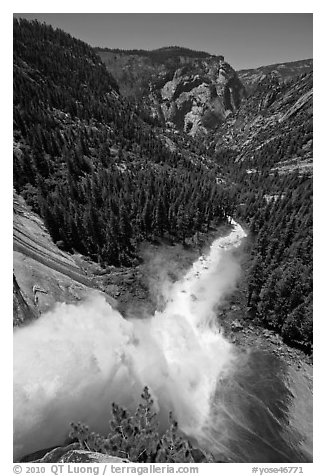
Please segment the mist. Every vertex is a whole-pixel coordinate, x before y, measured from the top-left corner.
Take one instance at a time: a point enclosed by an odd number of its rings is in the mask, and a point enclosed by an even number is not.
[[[76,305],[60,304],[31,324],[14,331],[14,460],[38,450],[63,443],[69,432],[71,421],[83,421],[94,431],[106,433],[113,401],[132,410],[137,406],[143,386],[147,385],[154,399],[163,430],[170,409],[185,434],[200,441],[206,431],[217,382],[233,368],[235,360],[234,346],[224,337],[216,318],[216,310],[227,294],[234,289],[240,271],[240,267],[232,251],[246,234],[239,225],[233,223],[233,231],[226,237],[217,239],[211,247],[208,255],[198,259],[184,276],[174,283],[160,279],[161,294],[164,298],[164,308],[153,315],[139,319],[133,318],[125,319],[100,296],[92,294],[84,303]]]

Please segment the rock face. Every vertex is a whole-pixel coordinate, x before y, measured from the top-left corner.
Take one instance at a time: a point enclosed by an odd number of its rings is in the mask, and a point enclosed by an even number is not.
[[[237,72],[225,61],[223,56],[214,56],[204,52],[200,52],[178,47],[168,47],[153,51],[96,50],[98,54],[118,83],[122,94],[140,102],[147,113],[156,123],[183,131],[193,136],[201,132],[206,133],[213,130],[238,111],[243,100],[260,88],[262,82],[268,81],[271,76],[277,77],[278,82],[287,82],[299,75],[312,72],[313,63],[311,59],[264,66],[253,69],[242,70]],[[276,97],[275,91],[261,102],[261,111],[272,105]]]
[[[39,452],[28,455],[21,459],[20,462],[41,463],[131,463],[128,459],[92,451],[81,449],[79,443],[72,443],[68,445],[46,450],[40,450]],[[191,448],[191,454],[195,463],[202,463],[213,462],[211,457],[198,448]],[[225,463],[229,462],[226,458],[214,462],[221,463]]]
[[[243,98],[246,97],[246,92],[234,69],[224,61],[224,56],[214,56],[200,52],[184,51],[179,48],[169,48],[164,56],[154,56],[156,52],[149,52],[147,57],[141,56],[141,52],[115,54],[111,52],[98,52],[108,69],[119,83],[121,92],[127,95],[142,98],[142,105],[146,107],[152,118],[165,125],[174,127],[193,136],[200,132],[206,132],[224,121],[230,113],[237,111]]]
[[[313,59],[306,59],[293,62],[284,63],[280,63],[271,65],[262,66],[254,69],[241,70],[237,72],[241,82],[245,85],[246,89],[249,93],[254,91],[260,81],[261,82],[265,78],[272,73],[276,74],[281,81],[287,81],[296,76],[306,73],[312,72],[313,68]]]
[[[38,317],[36,309],[32,306],[27,303],[19,286],[14,273],[13,278],[13,320],[14,326],[18,326],[26,321],[30,321]]]
[[[242,99],[245,95],[245,90],[232,67],[222,59],[211,58],[199,61],[191,67],[186,66],[175,71],[172,81],[166,82],[162,89],[156,91],[156,96],[166,123],[173,123],[178,129],[195,136],[199,131],[205,132],[209,129],[214,128],[226,118],[231,112],[235,112],[239,107]]]
[[[271,171],[280,174],[286,174],[294,172],[307,176],[312,176],[312,146],[313,132],[312,125],[313,103],[313,75],[311,71],[306,72],[299,76],[288,78],[284,81],[278,72],[273,70],[270,74],[263,75],[237,113],[227,118],[217,133],[212,137],[216,145],[215,149],[217,153],[227,149],[232,150],[236,157],[236,161],[247,163],[246,170],[247,174],[256,173],[261,163],[269,163],[272,167]]]
[[[129,463],[129,460],[117,457],[91,451],[81,450],[78,443],[74,443],[65,447],[59,447],[52,450],[45,454],[45,456],[40,459],[38,459],[31,462],[35,463]]]
[[[60,250],[53,242],[41,218],[31,211],[22,198],[14,192],[13,236],[14,260],[13,294],[13,322],[15,327],[31,321],[52,308],[56,302],[64,302],[71,303],[79,301],[87,297],[91,293],[100,293],[96,288],[91,275],[89,277],[73,256]],[[113,307],[117,306],[116,300],[105,293],[101,293]]]

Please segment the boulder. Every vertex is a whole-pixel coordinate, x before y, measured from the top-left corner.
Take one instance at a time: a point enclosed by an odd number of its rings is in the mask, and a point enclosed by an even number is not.
[[[243,325],[240,322],[240,321],[236,319],[237,320],[232,321],[231,325],[231,329],[234,331],[238,331],[243,329]]]

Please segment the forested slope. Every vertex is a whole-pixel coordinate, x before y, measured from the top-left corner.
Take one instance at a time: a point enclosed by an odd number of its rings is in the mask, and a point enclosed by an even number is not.
[[[242,105],[241,109],[213,136],[208,139],[212,154],[226,176],[237,184],[237,216],[248,225],[253,237],[252,262],[248,277],[247,303],[249,316],[265,326],[277,330],[287,342],[303,347],[309,353],[312,348],[312,280],[313,220],[312,209],[313,195],[312,172],[312,73],[306,73],[283,82],[276,74],[272,73],[262,79],[255,90]]]
[[[32,208],[43,217],[52,237],[62,249],[81,252],[104,265],[131,266],[138,261],[137,247],[140,242],[165,236],[180,242],[200,231],[207,232],[211,224],[226,221],[229,215],[235,216],[250,229],[253,243],[247,290],[247,317],[279,332],[286,341],[310,352],[312,347],[312,73],[309,69],[303,75],[287,77],[285,82],[279,74],[265,72],[243,100],[238,111],[230,114],[224,123],[204,136],[190,137],[181,130],[159,128],[140,103],[121,97],[118,84],[91,47],[61,31],[35,21],[14,20],[14,186]],[[161,50],[166,62],[172,53],[172,64],[181,51],[174,48]]]
[[[150,120],[140,108],[136,108],[120,96],[118,86],[99,58],[89,46],[65,33],[44,24],[14,19],[14,184],[16,189],[43,218],[54,240],[67,250],[74,249],[97,260],[102,264],[131,265],[137,257],[137,243],[145,238],[149,239],[166,234],[180,241],[200,230],[206,230],[212,220],[225,221],[232,209],[227,188],[217,184],[214,171],[182,152],[171,150],[153,128]]]

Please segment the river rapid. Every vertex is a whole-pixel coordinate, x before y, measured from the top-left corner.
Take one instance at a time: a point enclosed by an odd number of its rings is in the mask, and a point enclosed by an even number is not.
[[[246,235],[239,224],[232,222],[232,229],[229,234],[214,241],[207,255],[200,257],[179,281],[164,284],[165,308],[143,319],[125,319],[101,297],[93,296],[80,305],[61,304],[28,326],[14,331],[14,460],[43,448],[62,444],[68,433],[70,421],[84,421],[94,431],[105,432],[110,418],[110,404],[114,401],[131,409],[136,408],[143,386],[148,385],[159,413],[162,431],[165,427],[171,409],[181,429],[192,441],[211,452],[217,460],[236,462],[308,462],[312,460],[312,422],[311,390],[304,376],[294,371],[273,354],[257,349],[240,350],[225,337],[216,317],[218,307],[235,287],[240,274],[240,267],[234,252]]]

